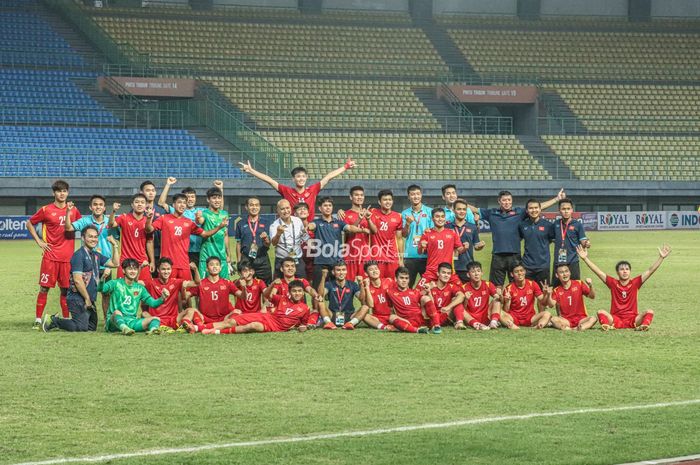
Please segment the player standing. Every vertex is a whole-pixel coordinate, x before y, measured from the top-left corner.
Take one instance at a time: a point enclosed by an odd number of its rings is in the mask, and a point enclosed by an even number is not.
[[[466,246],[466,250],[462,254],[458,254],[454,262],[455,273],[463,284],[469,281],[468,271],[468,266],[474,259],[472,250],[481,250],[485,247],[485,242],[480,240],[477,224],[467,222],[467,213],[471,214],[466,201],[462,199],[457,199],[453,204],[455,217],[452,223],[447,222],[446,227],[454,230],[457,234],[462,244]]]
[[[365,200],[365,194],[363,186],[354,186],[350,188],[350,195],[351,207],[348,211],[338,210],[338,218],[344,221],[348,224],[358,227],[367,231],[367,233],[346,233],[346,241],[348,252],[345,261],[347,265],[347,280],[354,281],[357,276],[365,277],[364,264],[369,258],[369,226],[368,219],[370,212],[363,207]]]
[[[119,228],[120,233],[122,260],[133,259],[137,261],[140,265],[138,280],[143,282],[147,282],[152,278],[150,272],[149,265],[153,259],[153,236],[147,234],[145,229],[146,221],[146,197],[142,194],[135,194],[132,198],[131,206],[132,212],[117,216],[116,215],[122,205],[117,202],[113,203],[109,223],[110,228]],[[123,267],[119,267],[117,274],[118,278],[124,277]]]
[[[401,234],[404,239],[404,266],[409,269],[410,275],[409,286],[413,287],[419,274],[423,275],[426,271],[427,259],[426,253],[419,250],[421,238],[424,231],[433,226],[431,213],[432,209],[422,203],[422,190],[420,186],[413,184],[407,187],[407,194],[411,206],[401,212],[402,224],[402,229]]]
[[[32,329],[40,329],[44,310],[47,300],[49,290],[58,284],[60,291],[60,305],[63,317],[67,319],[70,315],[66,298],[70,282],[70,261],[75,249],[75,233],[65,232],[65,218],[68,208],[67,198],[69,191],[69,184],[62,180],[57,180],[52,186],[54,200],[51,204],[41,207],[28,221],[27,228],[31,236],[42,251],[42,258],[39,281],[40,288],[37,297],[35,309],[35,321]],[[77,208],[71,208],[70,218],[73,222],[81,217]],[[35,228],[38,223],[42,223],[42,235],[40,238]]]
[[[542,288],[535,282],[525,278],[526,271],[522,263],[517,263],[511,272],[513,280],[506,288],[503,294],[503,308],[504,312],[501,313],[501,321],[503,325],[510,329],[519,329],[520,326],[532,326],[538,329],[544,328],[550,323],[551,317],[551,313],[545,310],[540,311],[536,313],[534,307],[535,301],[544,306],[549,302],[549,297],[551,292],[551,288],[545,284]]]
[[[153,211],[154,220],[158,219],[159,217],[168,213],[168,212],[156,203],[157,190],[155,185],[152,181],[148,180],[143,182],[142,182],[139,188],[139,193],[143,195],[146,200],[145,211]],[[155,261],[161,256],[161,235],[159,231],[155,231],[152,236],[153,241],[149,243],[149,248],[153,248],[149,253],[152,259],[150,267],[154,277],[156,272],[155,267]],[[121,267],[117,270],[121,273]]]
[[[220,229],[218,232],[208,238],[204,239],[200,247],[199,256],[199,271],[200,275],[206,274],[206,261],[209,257],[214,256],[218,257],[223,265],[221,272],[221,277],[228,280],[232,273],[231,257],[229,243],[229,237],[227,229]],[[208,209],[203,209],[199,215],[196,215],[196,221],[204,231],[215,230],[224,220],[228,221],[229,215],[227,211],[223,209],[223,193],[221,189],[217,187],[208,188],[206,195],[208,204]]]
[[[466,246],[463,245],[458,234],[455,230],[445,228],[446,219],[444,210],[440,207],[432,209],[432,222],[435,227],[425,230],[422,235],[419,246],[419,253],[427,252],[427,261],[425,271],[421,277],[419,284],[421,287],[430,282],[437,280],[438,276],[438,268],[441,263],[449,263],[451,266],[453,262],[453,254],[463,254],[466,250]],[[462,285],[456,274],[451,274],[451,282],[457,285]]]
[[[475,261],[468,264],[468,271],[469,281],[463,285],[463,289],[466,301],[465,306],[465,320],[468,325],[478,330],[498,329],[501,316],[501,296],[495,286],[491,282],[482,280],[483,273],[481,263]]]
[[[584,300],[584,296],[594,300],[595,292],[593,288],[592,280],[588,278],[583,282],[579,280],[572,280],[570,270],[567,264],[562,263],[556,266],[555,271],[560,283],[553,291],[549,301],[548,306],[556,306],[558,312],[558,316],[553,316],[551,321],[554,327],[561,330],[568,330],[575,329],[579,331],[583,331],[589,329],[594,326],[597,320],[595,316],[588,316]]]
[[[383,278],[393,278],[398,267],[403,267],[404,261],[403,257],[404,253],[402,235],[402,220],[400,214],[391,210],[393,203],[393,193],[389,189],[379,190],[378,197],[380,209],[373,208],[370,212],[369,225],[372,241],[370,253],[371,258],[377,262]]]

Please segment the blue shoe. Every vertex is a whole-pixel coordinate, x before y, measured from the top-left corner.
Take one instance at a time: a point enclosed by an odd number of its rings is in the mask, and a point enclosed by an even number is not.
[[[431,332],[434,334],[440,334],[442,333],[442,329],[441,326],[437,326],[437,325],[433,327],[432,326]]]

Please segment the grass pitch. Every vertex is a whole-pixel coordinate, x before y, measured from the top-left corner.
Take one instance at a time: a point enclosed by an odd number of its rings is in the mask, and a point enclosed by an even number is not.
[[[383,428],[486,417],[700,399],[700,312],[697,295],[700,266],[697,232],[636,232],[628,233],[592,233],[591,259],[609,273],[617,259],[629,259],[638,274],[656,258],[656,246],[670,242],[674,252],[640,291],[640,307],[657,310],[650,333],[618,331],[607,334],[597,329],[582,334],[543,330],[456,332],[448,329],[441,335],[384,334],[369,330],[228,336],[174,335],[154,337],[95,334],[40,333],[32,330],[40,252],[32,242],[0,242],[1,301],[0,326],[0,464],[168,448]],[[673,407],[584,414],[355,437],[114,460],[118,464],[192,463],[424,464],[449,463],[502,464],[609,464],[700,453],[700,404]],[[608,290],[594,277],[599,297],[588,305],[589,312],[610,306]],[[51,291],[47,310],[58,312],[58,292]],[[489,250],[478,253],[476,258],[488,265]],[[594,276],[582,265],[584,276]]]

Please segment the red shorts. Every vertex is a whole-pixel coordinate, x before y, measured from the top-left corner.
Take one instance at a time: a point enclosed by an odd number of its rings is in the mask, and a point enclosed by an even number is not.
[[[149,282],[153,279],[148,266],[141,268],[138,275],[137,280],[145,283]],[[123,268],[119,267],[117,270],[117,278],[124,278],[124,273]],[[175,270],[173,270],[174,275]]]
[[[475,312],[469,312],[467,309],[467,313],[478,322],[487,325],[490,323],[490,319],[488,313],[488,309],[483,310],[485,311]]]
[[[171,275],[171,279],[180,279],[188,281],[192,281],[192,276],[190,268],[184,269],[173,268],[172,271]]]
[[[389,314],[372,314],[381,324],[386,325],[390,324],[389,320],[391,315]]]
[[[449,313],[445,313],[438,311],[438,312],[440,316],[440,320],[439,324],[440,326],[444,326],[448,324],[452,324],[452,318],[451,318]]]
[[[508,312],[508,313],[513,319],[513,321],[517,326],[528,327],[532,326],[532,318],[534,317],[534,313],[531,315],[525,315]]]
[[[247,313],[249,314],[235,315],[233,318],[236,322],[238,326],[240,326],[255,322],[258,322],[262,324],[265,332],[283,332],[287,330],[279,327],[276,322],[272,314],[268,313]]]
[[[399,317],[406,320],[413,326],[417,328],[423,326],[430,326],[429,321],[425,319],[421,313],[417,313],[413,315],[403,316]]]
[[[70,286],[70,262],[59,262],[43,257],[41,263],[39,284],[41,287],[52,288],[58,284],[58,287],[65,289]]]
[[[354,281],[357,276],[362,276],[364,279],[366,276],[364,269],[364,262],[347,262],[347,274],[346,279],[349,281]]]
[[[157,318],[161,319],[160,320],[160,324],[163,326],[167,326],[173,329],[177,329],[179,326],[177,320],[177,316],[174,317],[170,316],[162,316]]]
[[[438,277],[436,271],[432,270],[426,270],[426,272],[421,275],[421,278],[416,287],[423,287],[426,283],[431,282],[437,281]],[[453,273],[451,277],[449,282],[458,286],[462,287],[462,283],[457,274]]]
[[[615,329],[634,329],[636,326],[635,322],[637,315],[634,315],[630,317],[622,318],[616,315],[612,315],[613,317],[613,324]]]
[[[231,313],[235,310],[232,304],[229,301],[229,313],[225,315],[221,316],[211,316],[206,314],[200,310],[200,312],[202,315],[205,323],[212,323],[224,321]]]
[[[576,315],[568,318],[560,317],[569,322],[571,328],[574,328],[578,326],[581,321],[588,317],[585,315]]]
[[[378,265],[380,272],[380,278],[395,278],[395,274],[398,267],[398,262],[379,262]]]

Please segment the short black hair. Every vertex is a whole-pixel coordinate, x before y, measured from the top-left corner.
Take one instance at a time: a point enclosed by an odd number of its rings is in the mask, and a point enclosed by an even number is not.
[[[282,268],[283,267],[285,263],[289,262],[294,264],[296,267],[296,260],[293,258],[288,256],[288,257],[283,258],[280,263],[280,268]]]
[[[363,268],[365,272],[366,273],[369,267],[374,265],[379,266],[378,261],[374,260],[369,260],[364,263]]]
[[[343,260],[338,260],[333,264],[333,268],[339,267],[342,266],[346,266],[347,268],[347,263]]]
[[[513,273],[516,268],[521,267],[526,268],[521,260],[517,260],[510,268],[510,273]]]
[[[220,263],[221,263],[221,259],[217,256],[211,256],[206,259],[206,263],[207,267],[209,263],[213,261],[217,261]]]
[[[574,208],[574,204],[572,200],[569,198],[564,198],[560,200],[559,199],[558,205],[560,208],[562,204],[567,204],[571,205],[572,209]]]
[[[173,263],[171,259],[167,257],[160,257],[156,262],[156,269],[161,268],[159,267],[163,264],[169,264],[172,268]]]
[[[565,267],[569,268],[569,265],[566,263],[557,263],[555,267],[555,271],[558,271],[560,267]]]
[[[471,261],[467,266],[467,272],[470,272],[471,270],[476,268],[483,269],[483,268],[482,264],[478,261]]]
[[[531,198],[527,200],[525,205],[527,210],[529,204],[534,203],[535,203],[541,206],[541,202],[539,200],[532,198]]]
[[[69,185],[66,181],[62,180],[56,180],[52,185],[52,191],[54,192],[66,190],[66,191],[69,190]]]
[[[306,208],[307,210],[311,210],[310,209],[309,205],[305,202],[299,202],[293,207],[293,211],[295,212],[299,209],[302,208]]]
[[[630,270],[632,269],[631,264],[631,263],[625,260],[621,260],[623,261],[619,261],[615,266],[616,273],[617,272],[618,272],[620,267],[624,266],[626,265]]]
[[[445,194],[446,190],[450,189],[451,188],[456,190],[456,185],[454,184],[446,184],[441,187],[441,191],[443,195]]]
[[[206,191],[206,195],[207,199],[217,196],[223,196],[223,193],[221,189],[217,187],[211,187]]]
[[[398,267],[395,272],[395,276],[397,279],[399,275],[402,274],[406,274],[410,275],[410,272],[408,268],[404,266],[405,267]]]
[[[151,185],[155,188],[155,184],[151,181],[149,180],[145,180],[147,181],[142,182],[139,187],[139,191],[141,191],[142,192],[145,187]]]
[[[499,201],[502,197],[507,196],[511,196],[512,198],[512,194],[510,191],[504,190],[499,192],[498,197]]]
[[[363,192],[365,191],[364,187],[357,185],[356,186],[352,186],[349,191],[349,192],[351,196],[354,192],[359,191]]]
[[[180,192],[183,194],[195,194],[196,196],[196,190],[192,187],[186,187]]]
[[[172,196],[172,202],[174,203],[181,199],[184,200],[186,200],[186,195],[183,193],[177,193]]]
[[[407,187],[407,194],[413,191],[417,191],[415,190],[422,192],[422,188],[418,185],[416,184],[412,184]]]
[[[139,263],[136,259],[132,258],[127,258],[122,261],[121,266],[124,270],[130,267],[140,268],[140,264]]]
[[[301,173],[307,174],[307,170],[303,167],[299,166],[294,168],[291,170],[291,175],[293,178],[296,174]]]
[[[389,196],[393,198],[393,192],[389,189],[383,189],[379,191],[377,195],[379,201],[380,200],[385,196]]]
[[[296,280],[292,280],[288,285],[288,290],[291,291],[291,289],[296,288],[304,289],[304,285],[302,281],[298,279],[294,279]]]
[[[453,207],[456,207],[457,204],[462,204],[468,207],[468,203],[465,199],[461,198],[457,198],[459,199],[456,199],[453,205]]]
[[[106,201],[105,197],[99,194],[93,194],[89,199],[89,204],[93,204],[91,203],[96,199],[102,200],[105,204],[106,202]]]
[[[438,213],[446,214],[445,209],[441,207],[437,207],[433,209],[431,215],[433,217]]]
[[[261,204],[260,198],[256,196],[251,196],[246,199],[246,206],[248,206],[250,201],[252,200],[256,200]]]
[[[145,200],[147,200],[144,194],[140,192],[133,195],[131,200],[134,201],[138,198],[142,198]]]
[[[319,206],[327,202],[330,202],[332,206],[334,203],[332,197],[328,196],[324,196],[326,197],[322,197],[318,202]]]
[[[450,269],[452,272],[452,264],[448,262],[443,262],[438,265],[438,271],[445,268]]]
[[[84,236],[88,230],[94,230],[99,236],[99,231],[97,227],[95,225],[91,224],[90,224],[86,226],[81,230],[81,236],[85,237]]]
[[[239,262],[238,267],[239,274],[240,273],[246,269],[251,269],[255,271],[255,270],[251,262],[247,260],[246,260]]]

